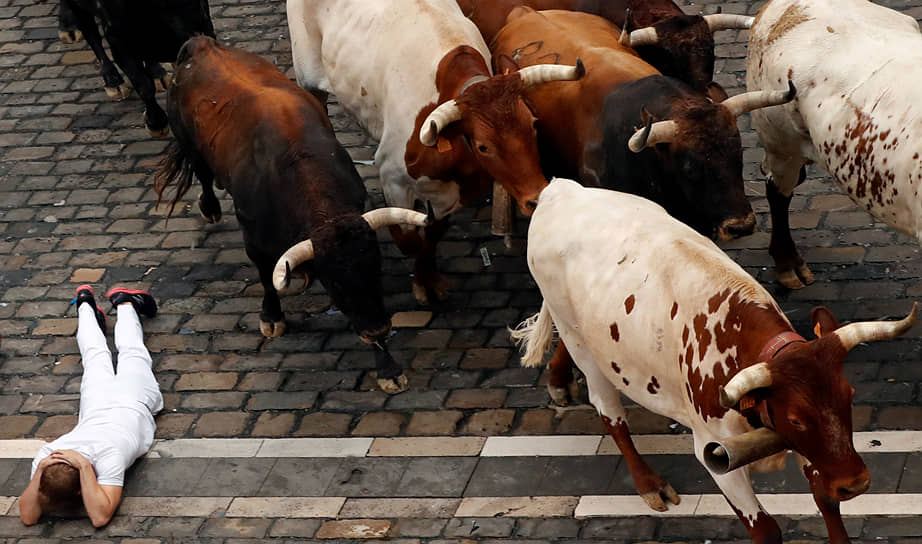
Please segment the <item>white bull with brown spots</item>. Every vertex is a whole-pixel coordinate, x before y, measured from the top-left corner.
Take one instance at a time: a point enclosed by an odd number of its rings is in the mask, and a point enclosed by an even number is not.
[[[922,181],[922,38],[917,22],[911,17],[864,0],[774,0],[762,8],[750,30],[747,69],[747,90],[772,89],[791,79],[798,90],[797,98],[786,106],[752,112],[752,121],[767,155],[762,169],[771,175],[766,183],[773,224],[770,252],[775,260],[778,281],[789,288],[799,288],[813,281],[813,275],[797,251],[788,229],[788,207],[795,187],[805,179],[805,165],[816,162],[824,167],[856,204],[895,229],[922,240],[922,200],[918,194]]]
[[[545,299],[540,312],[512,334],[525,347],[524,366],[538,365],[551,340],[554,324],[587,380],[590,398],[625,457],[639,493],[655,510],[666,510],[663,498],[677,504],[680,500],[673,488],[647,466],[632,443],[619,396],[620,392],[652,411],[675,420],[693,430],[696,457],[704,462],[708,442],[722,442],[730,458],[742,455],[744,464],[779,449],[796,451],[834,543],[849,542],[837,504],[868,490],[871,476],[852,444],[851,400],[854,392],[843,373],[843,361],[849,349],[859,342],[892,338],[906,331],[915,322],[916,310],[901,322],[852,323],[841,328],[827,308],[816,308],[811,315],[820,337],[809,342],[798,335],[767,291],[709,240],[668,215],[660,206],[639,197],[602,189],[584,188],[573,181],[556,179],[541,194],[528,231],[528,265]],[[708,469],[756,543],[781,542],[780,526],[761,508],[749,481],[749,466],[723,473]],[[751,438],[754,427],[773,438],[742,451],[733,451],[727,439]]]

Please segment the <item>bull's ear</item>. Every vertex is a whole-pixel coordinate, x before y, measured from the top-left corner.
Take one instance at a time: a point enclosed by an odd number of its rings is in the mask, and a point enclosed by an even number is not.
[[[494,57],[494,73],[505,75],[519,70],[519,67],[515,60],[506,54],[503,54],[498,57]]]
[[[840,325],[829,309],[823,306],[812,308],[811,313],[811,320],[814,326],[814,332],[817,337],[821,337],[839,328]]]
[[[707,84],[705,92],[706,96],[711,100],[711,102],[716,104],[722,102],[728,98],[728,94],[726,92],[718,83],[712,81]]]

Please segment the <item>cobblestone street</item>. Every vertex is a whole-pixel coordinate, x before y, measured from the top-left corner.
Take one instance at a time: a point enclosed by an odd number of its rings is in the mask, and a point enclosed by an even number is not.
[[[651,446],[650,460],[691,506],[672,517],[638,514],[580,515],[579,497],[635,494],[630,475],[609,438],[572,451],[541,456],[519,452],[491,454],[485,437],[573,436],[570,446],[607,434],[595,410],[586,403],[560,409],[549,402],[541,369],[522,368],[506,331],[539,309],[541,298],[524,260],[527,219],[519,217],[510,249],[490,233],[490,203],[458,213],[439,251],[439,266],[455,283],[450,300],[432,307],[418,305],[411,292],[411,263],[381,230],[386,307],[395,314],[391,354],[406,367],[411,390],[391,397],[376,389],[373,350],[361,343],[316,281],[309,291],[282,297],[288,328],[283,337],[267,340],[258,331],[262,290],[256,269],[247,258],[229,195],[221,193],[224,220],[212,226],[199,217],[196,186],[167,222],[168,205],[157,206],[151,179],[170,139],[151,139],[142,122],[143,106],[135,94],[118,103],[105,97],[93,55],[84,41],[66,46],[57,39],[57,1],[0,0],[0,443],[25,445],[27,453],[0,445],[0,541],[31,544],[97,540],[143,544],[183,542],[305,542],[314,539],[388,538],[405,543],[534,542],[747,541],[747,535],[691,452],[686,429],[626,402],[631,429],[670,446]],[[75,337],[76,315],[69,303],[80,283],[93,284],[98,298],[115,285],[151,290],[161,311],[143,326],[167,407],[156,419],[158,445],[128,473],[123,506],[110,526],[97,531],[86,521],[53,520],[24,528],[13,501],[29,481],[30,439],[53,439],[76,425],[81,368]],[[768,248],[770,225],[760,164],[763,154],[746,114],[740,118],[746,188],[758,217],[758,233],[721,246],[769,290],[801,333],[808,337],[810,308],[825,304],[842,321],[903,317],[922,296],[922,256],[917,242],[873,221],[814,166],[795,194],[790,213],[793,237],[816,276],[814,285],[792,292],[775,283]],[[862,451],[874,479],[869,493],[922,506],[922,443],[875,451],[873,442],[898,436],[887,431],[922,431],[922,325],[899,339],[856,347],[845,362],[846,375],[855,388],[854,427],[869,445]],[[284,1],[210,0],[218,40],[264,56],[293,77]],[[922,511],[892,517],[860,507],[845,523],[855,542],[922,542]],[[339,139],[357,163],[375,207],[384,205],[373,157],[376,143],[333,101],[329,111]],[[718,32],[716,80],[733,96],[745,88],[746,31]],[[787,540],[823,540],[827,532],[820,517],[789,514],[780,499],[774,508]],[[804,494],[810,491],[793,462],[783,473],[758,477],[758,493]],[[764,2],[676,1],[690,12],[756,13]],[[922,20],[922,0],[877,1]],[[201,444],[215,438],[230,439],[202,452],[171,450],[169,444]],[[547,503],[496,504],[471,498],[548,498]],[[258,497],[292,497],[302,502],[260,503]],[[340,438],[346,441],[278,441],[296,438]],[[328,446],[336,452],[314,454],[311,448]],[[418,437],[443,437],[432,444]]]

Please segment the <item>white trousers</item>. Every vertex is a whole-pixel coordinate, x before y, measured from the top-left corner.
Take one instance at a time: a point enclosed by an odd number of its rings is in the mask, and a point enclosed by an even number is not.
[[[116,372],[112,362],[112,356],[107,344],[105,335],[98,325],[92,306],[83,303],[78,310],[78,329],[76,335],[84,369],[82,378],[79,420],[94,411],[138,402],[146,406],[153,416],[163,408],[163,401],[159,386],[152,371],[152,359],[143,341],[143,332],[137,313],[131,304],[117,305],[117,320],[114,332],[118,366]]]

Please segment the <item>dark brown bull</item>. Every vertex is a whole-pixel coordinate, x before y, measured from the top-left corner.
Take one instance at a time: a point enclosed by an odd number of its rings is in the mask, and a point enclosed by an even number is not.
[[[719,14],[709,15],[687,15],[671,0],[456,0],[464,13],[475,22],[489,45],[505,24],[507,15],[516,7],[525,6],[537,10],[569,10],[589,13],[603,17],[621,28],[625,27],[627,10],[631,9],[631,21],[627,23],[625,44],[635,49],[640,56],[663,74],[683,81],[702,92],[712,82],[715,62],[713,32],[725,29],[744,29],[751,25],[752,17]]]
[[[297,269],[310,279],[319,278],[337,307],[344,312],[363,341],[378,346],[378,382],[388,393],[406,389],[406,378],[384,348],[392,324],[383,304],[380,254],[374,229],[397,224],[428,225],[426,215],[404,209],[386,208],[363,213],[366,190],[345,149],[337,141],[320,101],[288,79],[271,63],[251,53],[220,46],[211,38],[197,37],[187,41],[179,55],[174,79],[168,93],[167,107],[171,127],[177,139],[154,183],[159,196],[173,180],[179,183],[170,210],[191,185],[193,172],[202,184],[201,212],[210,222],[220,220],[221,210],[212,188],[213,182],[233,195],[237,217],[242,228],[246,252],[257,267],[264,290],[260,327],[267,338],[282,335],[285,325],[277,290],[285,286],[290,272]]]

